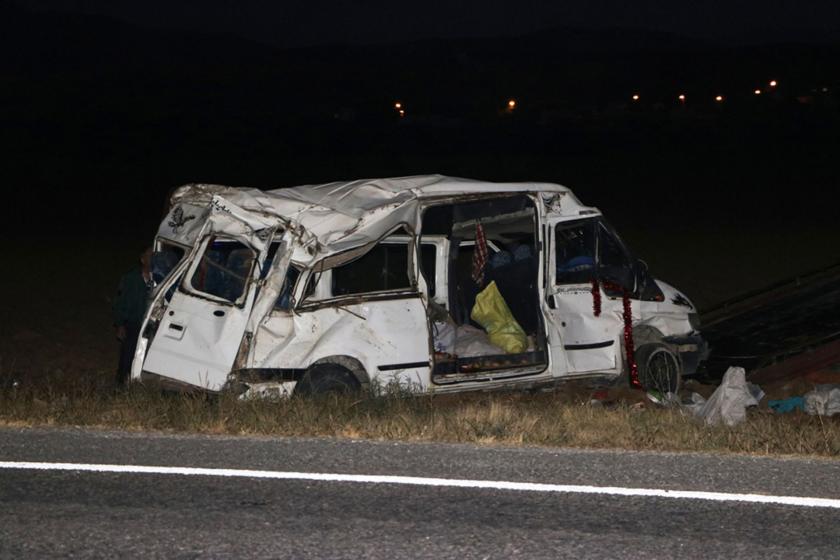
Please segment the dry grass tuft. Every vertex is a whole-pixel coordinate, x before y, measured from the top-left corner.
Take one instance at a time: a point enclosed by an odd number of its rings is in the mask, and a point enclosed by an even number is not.
[[[0,391],[0,424],[9,426],[46,425],[65,425],[132,430],[150,430],[215,434],[260,434],[284,436],[325,436],[412,441],[464,442],[486,444],[561,446],[647,450],[723,452],[836,456],[840,453],[840,418],[821,418],[799,414],[777,415],[754,409],[744,423],[734,428],[706,426],[677,410],[625,404],[607,408],[590,406],[587,399],[570,398],[568,393],[486,393],[457,396],[334,396],[316,399],[293,398],[281,401],[240,401],[232,395],[214,396],[164,393],[152,387],[137,386],[120,393],[108,392],[96,384],[82,383],[61,389],[8,387]]]

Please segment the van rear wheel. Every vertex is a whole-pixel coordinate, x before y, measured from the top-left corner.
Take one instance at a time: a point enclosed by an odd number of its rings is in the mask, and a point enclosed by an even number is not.
[[[639,375],[639,379],[644,389],[648,391],[654,390],[658,391],[664,395],[670,392],[676,394],[680,385],[682,374],[682,366],[679,358],[667,345],[660,343],[643,345],[636,353],[636,359]]]
[[[342,367],[331,364],[322,364],[311,367],[298,382],[295,393],[306,396],[336,394],[346,394],[360,391],[360,385],[352,373]]]

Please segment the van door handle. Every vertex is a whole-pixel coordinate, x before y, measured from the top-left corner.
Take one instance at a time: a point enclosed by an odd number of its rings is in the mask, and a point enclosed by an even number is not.
[[[185,326],[181,324],[170,322],[168,326],[168,330],[165,332],[165,336],[172,338],[176,340],[180,340],[183,338],[185,331]]]
[[[215,310],[213,313],[214,316],[218,317],[222,317],[225,315],[225,311],[221,310]]]
[[[556,309],[555,295],[548,295],[547,298],[547,303],[549,308],[552,309]]]

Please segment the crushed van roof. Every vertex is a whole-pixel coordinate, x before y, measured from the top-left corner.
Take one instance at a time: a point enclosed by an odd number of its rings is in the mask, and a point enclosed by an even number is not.
[[[420,203],[431,198],[486,193],[530,192],[547,193],[553,200],[552,205],[559,205],[564,214],[577,214],[586,209],[568,188],[557,184],[532,182],[510,183],[497,183],[436,175],[406,177],[369,179],[285,188],[265,191],[208,184],[189,184],[178,188],[172,196],[169,213],[158,231],[159,237],[190,246],[211,214],[226,213],[233,219],[246,223],[255,233],[266,227],[276,226],[291,229],[299,235],[303,246],[311,257],[333,254],[378,240],[403,224],[416,231],[419,223]]]

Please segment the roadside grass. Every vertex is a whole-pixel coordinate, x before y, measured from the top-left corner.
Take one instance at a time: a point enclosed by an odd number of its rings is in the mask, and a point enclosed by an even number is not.
[[[70,426],[210,434],[297,436],[324,436],[381,440],[426,441],[670,451],[728,452],[758,454],[840,456],[840,418],[819,418],[797,413],[778,416],[766,410],[751,410],[745,422],[733,428],[722,426],[709,427],[677,409],[660,408],[650,404],[616,404],[607,407],[590,405],[588,398],[562,391],[531,393],[480,393],[451,396],[410,396],[398,394],[330,396],[325,398],[242,401],[233,395],[169,394],[149,386],[135,386],[124,392],[112,392],[101,381],[78,381],[55,390],[46,385],[24,388],[6,385],[0,392],[0,426]]]

